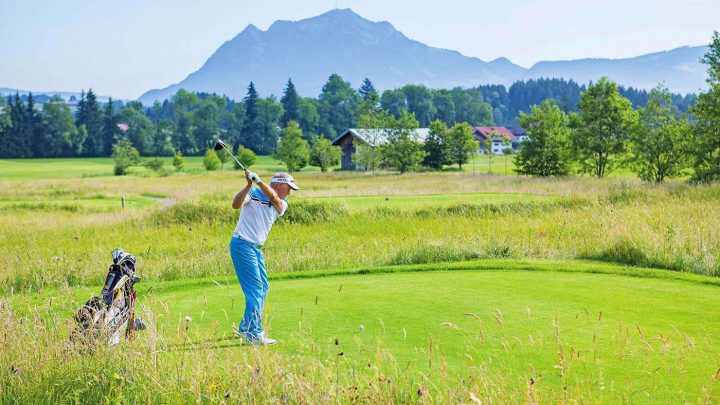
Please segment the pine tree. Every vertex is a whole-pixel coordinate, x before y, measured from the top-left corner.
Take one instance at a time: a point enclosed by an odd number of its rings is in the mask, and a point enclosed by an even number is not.
[[[359,90],[359,93],[363,101],[371,101],[379,99],[379,95],[373,84],[369,78],[365,78]]]
[[[247,94],[243,100],[245,108],[245,118],[241,129],[238,143],[235,147],[242,145],[249,148],[254,149],[251,143],[256,137],[259,130],[257,121],[258,119],[258,101],[259,97],[253,82],[249,83]]]
[[[293,120],[294,121],[299,122],[299,103],[300,101],[294,85],[291,79],[289,78],[281,100],[284,110],[284,112],[280,122],[281,127],[286,127],[289,121]]]
[[[35,107],[34,100],[32,93],[29,93],[25,110],[25,138],[26,142],[29,142],[29,148],[31,152],[31,157],[42,157],[44,153],[44,145],[42,141],[43,134],[42,119]]]
[[[104,145],[103,132],[103,114],[99,107],[96,96],[91,88],[86,94],[81,94],[81,99],[79,106],[76,124],[79,128],[83,124],[87,131],[87,137],[83,146],[84,155],[89,156],[103,156],[104,151],[110,149]]]
[[[112,98],[110,98],[104,109],[103,118],[103,122],[102,139],[103,149],[101,152],[101,156],[109,156],[112,152],[112,146],[115,142],[115,139],[118,134],[118,130],[117,125],[113,102]]]
[[[264,99],[260,98],[252,82],[251,82],[248,88],[248,95],[244,98],[245,112],[245,117],[237,146],[241,145],[250,149],[257,154],[270,154],[275,150],[278,138],[278,123],[282,115],[282,105],[272,96]]]
[[[10,98],[8,96],[7,103],[8,104],[6,107],[6,100],[4,97],[0,97],[0,158],[11,157],[8,154],[10,146],[9,143],[11,134],[10,133],[10,117],[9,113],[11,108],[9,102]]]
[[[13,104],[10,107],[10,126],[7,131],[8,132],[7,141],[7,157],[24,158],[31,157],[30,145],[28,141],[28,137],[26,119],[26,109],[18,93],[16,93]]]
[[[246,96],[243,100],[245,107],[246,120],[255,120],[257,117],[257,104],[259,96],[256,90],[253,82],[250,82]]]

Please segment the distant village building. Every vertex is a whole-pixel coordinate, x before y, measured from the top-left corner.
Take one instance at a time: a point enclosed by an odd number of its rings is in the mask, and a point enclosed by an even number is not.
[[[358,169],[353,161],[353,157],[356,152],[359,145],[376,146],[388,142],[389,129],[361,129],[351,128],[342,133],[332,141],[332,145],[341,147],[341,169],[346,170],[354,170]],[[488,139],[492,139],[493,143],[491,149],[492,153],[498,155],[504,154],[504,149],[510,147],[517,151],[521,147],[521,143],[527,140],[528,136],[524,129],[519,127],[511,129],[504,127],[474,127],[472,130],[476,140],[482,145]],[[430,132],[428,128],[420,128],[415,130],[415,134],[418,140],[423,143]],[[503,143],[503,137],[507,137],[510,143]],[[481,148],[480,153],[484,153]]]
[[[527,141],[529,138],[529,136],[523,127],[515,127],[513,128],[509,128],[511,132],[512,132],[516,139],[516,143],[512,145],[514,149],[519,149],[521,143]]]
[[[510,146],[515,152],[521,148],[521,144],[529,138],[524,129],[520,127],[514,128],[512,130],[505,127],[491,127],[473,127],[473,134],[475,138],[481,145],[481,153],[485,153],[482,146],[488,139],[492,139],[491,153],[497,155],[504,154],[504,150]]]
[[[356,151],[356,146],[361,145],[376,146],[388,142],[389,129],[359,129],[351,128],[342,133],[332,141],[332,145],[341,147],[342,154],[341,161],[341,169],[346,170],[355,170],[356,168],[352,158]],[[429,132],[429,128],[420,128],[413,131],[420,142],[424,142]]]

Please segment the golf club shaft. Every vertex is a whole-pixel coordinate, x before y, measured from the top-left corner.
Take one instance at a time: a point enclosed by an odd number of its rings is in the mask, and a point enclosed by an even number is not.
[[[243,170],[247,170],[239,161],[226,147],[223,142],[222,146],[229,155],[233,157],[233,158],[236,162]]]

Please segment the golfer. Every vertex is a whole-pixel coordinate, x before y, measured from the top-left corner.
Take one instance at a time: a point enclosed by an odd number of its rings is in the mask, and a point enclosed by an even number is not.
[[[278,173],[272,177],[269,186],[254,173],[244,170],[247,184],[234,198],[232,202],[233,209],[241,209],[238,221],[229,246],[233,264],[245,297],[245,310],[237,332],[252,345],[273,345],[277,341],[266,337],[262,327],[262,312],[269,288],[266,267],[262,251],[260,249],[265,242],[272,226],[276,219],[284,214],[288,207],[287,197],[291,190],[299,189],[291,175],[287,173]],[[259,187],[253,189],[253,182]]]

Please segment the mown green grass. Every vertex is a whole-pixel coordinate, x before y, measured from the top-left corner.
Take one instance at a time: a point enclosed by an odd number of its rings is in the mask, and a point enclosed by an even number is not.
[[[462,171],[467,172],[486,174],[505,175],[515,175],[515,167],[514,160],[517,155],[496,155],[491,158],[488,155],[476,154],[462,167]],[[637,174],[629,167],[625,166],[612,169],[606,176],[613,178],[627,178],[625,179],[637,178]],[[692,169],[685,169],[682,174],[681,178],[688,179],[692,174]],[[444,168],[449,171],[459,170],[457,164]],[[588,174],[583,175],[575,174],[582,177],[593,177]]]
[[[462,168],[463,172],[470,172],[487,174],[514,175],[516,174],[514,170],[516,166],[514,164],[515,155],[495,155],[491,157],[481,154],[476,154],[471,157],[468,163],[464,164]],[[446,166],[445,170],[459,170],[457,165]]]
[[[41,179],[97,177],[113,176],[114,161],[110,158],[49,158],[47,159],[0,159],[0,180],[9,179]],[[275,171],[280,171],[285,169],[283,164],[269,156],[259,156],[252,170]],[[185,165],[184,170],[190,172],[204,172],[203,156],[188,156],[183,158]],[[141,165],[130,168],[130,174],[140,176],[150,176],[154,174]],[[172,163],[172,157],[161,157],[168,171],[174,170]],[[233,164],[229,162],[222,166],[224,170],[233,171]]]
[[[653,403],[700,402],[720,396],[716,372],[720,365],[720,354],[715,341],[720,334],[720,291],[717,279],[589,262],[491,260],[456,264],[389,267],[376,274],[360,269],[355,274],[320,277],[310,272],[301,278],[273,277],[265,319],[269,334],[280,340],[280,345],[256,351],[230,336],[243,308],[242,293],[233,274],[204,280],[139,285],[140,297],[155,330],[146,332],[139,339],[116,350],[123,352],[154,344],[156,361],[164,370],[151,370],[150,357],[135,357],[140,366],[121,364],[108,370],[95,368],[122,398],[142,398],[153,394],[168,401],[198,389],[210,400],[227,394],[260,389],[223,376],[240,365],[242,371],[261,367],[263,375],[272,375],[284,369],[290,379],[306,381],[316,401],[326,396],[349,401],[353,393],[339,388],[355,387],[361,392],[375,393],[376,401],[418,397],[417,390],[425,390],[424,399],[447,400],[447,391],[455,390],[455,401],[468,402],[471,395],[488,400],[527,400]],[[0,395],[22,393],[29,384],[52,385],[38,397],[50,400],[68,395],[67,385],[38,381],[33,372],[42,364],[27,352],[35,346],[30,340],[25,348],[2,353],[3,361],[23,370],[19,376],[5,369],[0,374],[10,384]],[[11,307],[23,314],[61,320],[71,315],[67,292],[56,291],[13,298]],[[103,359],[71,355],[61,370],[79,361],[90,367],[102,363]],[[156,377],[178,373],[195,376],[176,386]],[[75,288],[71,296],[82,302],[94,289]],[[62,327],[45,331],[59,340],[68,332]],[[375,392],[371,384],[389,384],[396,390]],[[264,386],[260,392],[280,398],[281,393]],[[117,370],[131,371],[136,381],[129,381]],[[273,364],[261,363],[254,354],[273,359]],[[305,361],[318,361],[319,370],[308,366]],[[185,370],[170,371],[181,361]],[[64,376],[72,381],[79,372]],[[17,336],[33,340],[20,331]]]
[[[110,158],[46,158],[44,159],[0,159],[0,180],[9,179],[53,179],[113,176],[113,169],[114,161]],[[484,155],[478,154],[471,157],[470,161],[463,166],[461,172],[470,173],[516,176],[514,163],[515,155],[497,155],[491,159]],[[255,171],[270,172],[286,171],[285,165],[270,156],[258,156],[257,162],[250,168]],[[192,173],[206,172],[202,162],[203,156],[186,156],[184,171]],[[144,167],[137,166],[130,169],[130,175],[145,177],[157,175]],[[621,168],[610,173],[609,177],[636,178],[635,174],[627,168]],[[173,172],[172,157],[161,157],[168,172]],[[313,166],[307,166],[301,172],[318,172],[320,168]],[[456,165],[445,166],[444,170],[450,172],[461,171]],[[222,170],[232,171],[233,167],[232,161],[227,161]]]

